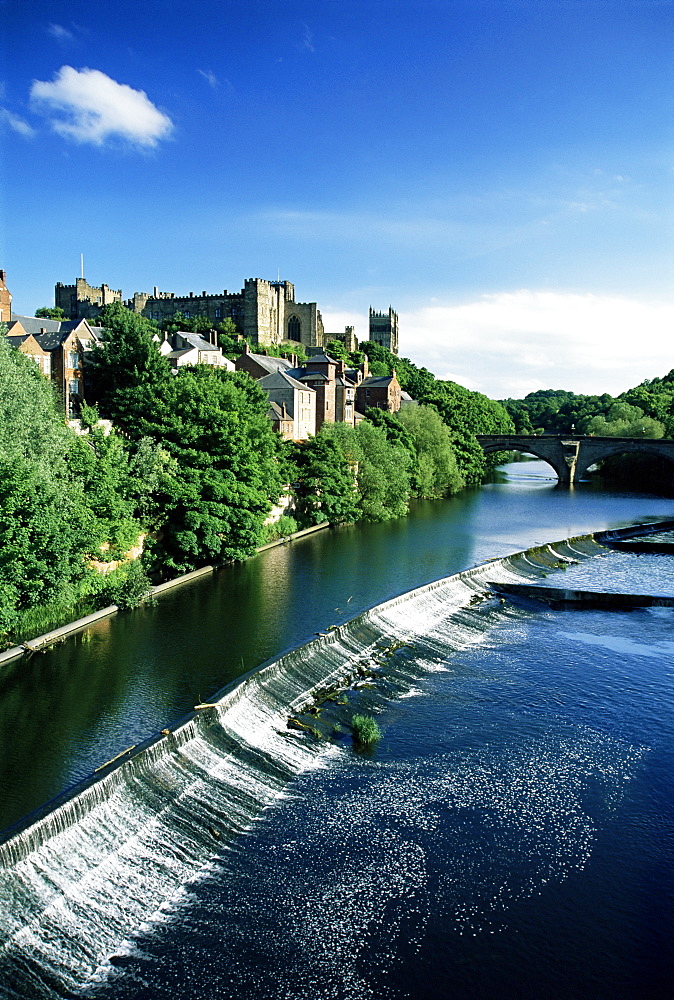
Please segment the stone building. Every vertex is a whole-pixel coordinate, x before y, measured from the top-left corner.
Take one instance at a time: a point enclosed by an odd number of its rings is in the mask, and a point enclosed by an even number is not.
[[[261,379],[270,374],[291,369],[296,367],[296,358],[289,359],[269,356],[252,352],[246,342],[243,346],[243,352],[234,364],[237,371],[244,371],[257,380]]]
[[[65,316],[71,320],[82,319],[96,319],[103,307],[114,302],[122,302],[122,290],[113,290],[104,284],[100,287],[90,286],[84,277],[77,279],[74,285],[66,285],[59,282],[55,287],[55,306],[62,309]]]
[[[4,322],[9,323],[11,319],[11,307],[12,297],[6,285],[6,274],[5,270],[0,269],[0,323]]]
[[[327,331],[325,334],[325,342],[326,344],[332,341],[338,341],[344,344],[345,350],[349,353],[358,350],[358,341],[355,335],[355,328],[352,326],[346,326],[343,332],[332,333]]]
[[[392,375],[379,377],[375,376],[364,378],[356,388],[356,405],[359,411],[364,412],[369,407],[373,407],[386,410],[391,413],[397,412],[401,405],[401,388],[394,370]]]
[[[393,353],[398,355],[398,315],[390,306],[387,313],[375,312],[370,306],[369,313],[369,340],[385,348]]]
[[[8,339],[15,348],[32,358],[37,363],[44,375],[50,378],[62,403],[64,412],[69,417],[78,417],[82,403],[86,401],[89,390],[86,359],[100,337],[102,331],[85,320],[73,321],[59,321],[33,317],[15,316],[8,327]]]
[[[311,418],[312,427],[305,422],[302,427],[296,426],[293,432],[296,440],[301,440],[310,434],[316,434],[325,422],[344,422],[354,427],[360,417],[356,410],[356,386],[367,372],[367,358],[359,369],[346,370],[344,362],[333,359],[322,352],[309,358],[306,364],[298,367],[294,358],[292,362],[282,358],[275,358],[253,353],[247,348],[235,363],[235,369],[249,373],[265,390],[271,402],[285,406],[288,414],[296,415],[298,403],[294,398],[291,402],[288,386],[298,389],[312,390],[315,417]]]
[[[294,285],[287,281],[271,281],[247,278],[240,292],[230,292],[226,289],[221,293],[210,294],[205,291],[198,295],[191,292],[185,296],[178,296],[171,292],[161,292],[156,286],[152,293],[136,293],[127,304],[135,312],[160,323],[179,312],[187,318],[206,315],[215,327],[225,319],[232,319],[239,331],[254,344],[276,345],[286,340],[295,341],[306,346],[323,346],[325,338],[321,314],[316,303],[296,303]]]
[[[137,292],[125,304],[135,312],[159,323],[172,318],[178,311],[187,318],[206,316],[214,326],[226,319],[232,319],[238,330],[254,344],[275,345],[285,340],[296,341],[306,346],[325,346],[322,317],[316,303],[296,303],[294,285],[290,282],[252,278],[246,280],[241,291],[210,294],[205,291],[183,295],[161,291],[156,285],[152,292]],[[111,302],[122,301],[122,292],[110,289],[106,284],[99,287],[90,286],[84,278],[79,278],[74,285],[55,284],[55,304],[63,309],[66,316],[72,318],[95,318],[103,307]]]
[[[282,418],[272,417],[273,424],[278,419],[290,420],[290,425],[277,427],[285,440],[305,440],[316,434],[316,394],[314,390],[296,379],[286,371],[279,370],[258,380],[258,384],[264,389],[270,402],[278,408]]]

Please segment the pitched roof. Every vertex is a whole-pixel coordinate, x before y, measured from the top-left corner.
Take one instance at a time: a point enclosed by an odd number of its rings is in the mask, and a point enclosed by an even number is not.
[[[30,335],[28,333],[23,335],[7,335],[5,339],[10,343],[12,347],[18,349],[25,340],[27,340]]]
[[[46,332],[57,332],[60,330],[62,321],[43,318],[22,316],[13,314],[9,326],[10,333],[14,324],[18,322],[25,331],[34,335],[39,334],[43,331]]]
[[[60,332],[56,331],[52,332],[47,332],[42,334],[38,333],[34,335],[36,340],[44,350],[49,351],[57,350],[68,336],[69,331]]]
[[[25,332],[37,336],[54,335],[61,334],[61,339],[59,343],[70,333],[74,330],[78,331],[82,328],[84,333],[90,331],[95,340],[99,340],[104,328],[90,326],[86,320],[55,320],[38,317],[30,317],[13,314],[9,327],[10,334],[15,323],[19,323]]]
[[[337,361],[323,352],[316,355],[311,356],[308,360],[305,366],[307,368],[314,363],[326,364],[327,363],[336,365]]]
[[[291,363],[286,359],[257,354],[249,353],[245,356],[252,359],[259,365],[270,373],[270,374],[291,369]]]
[[[293,387],[291,388],[307,391],[314,391],[292,376],[287,372],[278,371],[257,380],[259,385],[266,390],[271,389]]]
[[[183,356],[192,352],[196,348],[192,347],[188,347],[175,350],[164,356],[168,359],[175,359]]]
[[[196,348],[200,351],[208,351],[212,352],[221,350],[217,345],[214,345],[197,333],[178,331],[175,336],[180,338],[190,344],[192,348]]]
[[[292,421],[292,417],[287,412],[284,406],[280,405],[270,399],[267,414],[272,420],[282,421],[280,420]]]
[[[387,387],[391,382],[394,376],[372,376],[362,380],[358,388],[365,387],[367,388],[372,387]]]

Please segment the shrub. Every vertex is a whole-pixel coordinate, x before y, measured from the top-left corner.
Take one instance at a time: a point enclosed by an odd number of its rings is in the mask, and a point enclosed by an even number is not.
[[[259,545],[263,545],[284,537],[294,534],[299,528],[298,522],[291,516],[287,515],[282,515],[276,522],[263,525],[260,531]]]
[[[375,719],[371,716],[360,715],[358,714],[353,716],[351,724],[352,726],[354,740],[358,745],[365,746],[370,746],[376,742],[381,738],[381,731]]]

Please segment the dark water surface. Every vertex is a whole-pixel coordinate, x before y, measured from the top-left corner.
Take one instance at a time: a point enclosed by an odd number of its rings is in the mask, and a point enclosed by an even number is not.
[[[156,604],[100,622],[84,635],[7,668],[0,678],[0,830],[42,804],[119,752],[169,724],[239,674],[394,595],[497,556],[578,533],[673,516],[674,503],[666,498],[605,492],[579,487],[572,492],[557,490],[546,463],[534,462],[509,465],[504,480],[447,500],[417,504],[411,516],[384,524],[360,525],[322,532],[289,546],[275,548],[209,578],[182,587],[159,598]]]
[[[387,665],[390,683],[359,691],[359,707],[377,715],[384,737],[371,754],[355,753],[347,730],[238,838],[214,854],[206,869],[119,948],[97,978],[78,989],[33,994],[124,1000],[237,998],[339,1000],[425,998],[663,1000],[674,995],[674,610],[557,612],[535,604],[489,600],[459,615],[440,614],[429,598],[428,624]],[[273,549],[210,580],[176,590],[154,606],[99,624],[88,641],[73,640],[6,675],[0,703],[3,772],[1,799],[7,823],[114,754],[166,724],[244,670],[398,593],[505,553],[591,530],[672,517],[671,499],[554,487],[542,462],[508,466],[507,480],[445,502],[420,504],[409,519],[319,534],[293,546]],[[614,572],[635,592],[666,592],[672,559],[614,554],[567,569],[559,584],[582,572],[584,585],[603,587]],[[382,628],[405,635],[404,609],[393,608]],[[122,893],[111,893],[110,920],[126,905]],[[8,988],[6,996],[34,999]]]

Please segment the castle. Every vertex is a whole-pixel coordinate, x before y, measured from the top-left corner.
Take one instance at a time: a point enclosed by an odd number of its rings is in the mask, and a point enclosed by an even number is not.
[[[326,335],[321,314],[315,302],[304,303],[296,302],[294,285],[288,281],[270,281],[258,278],[245,279],[243,288],[237,292],[208,293],[181,295],[161,291],[155,286],[152,292],[137,292],[124,304],[136,313],[160,323],[180,313],[186,318],[205,315],[215,326],[226,319],[231,319],[241,334],[256,346],[273,346],[285,341],[293,341],[307,348],[323,348],[330,339],[342,340],[348,352],[357,349],[358,344],[353,327],[347,327],[343,333]],[[83,319],[96,320],[102,308],[111,302],[123,302],[121,290],[113,290],[106,285],[92,286],[82,277],[69,286],[58,282],[55,287],[55,303],[70,320]],[[398,354],[398,315],[390,308],[386,314],[369,310],[369,339]]]

